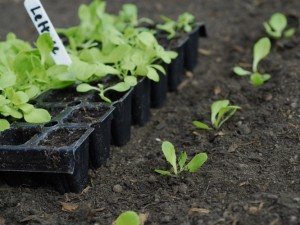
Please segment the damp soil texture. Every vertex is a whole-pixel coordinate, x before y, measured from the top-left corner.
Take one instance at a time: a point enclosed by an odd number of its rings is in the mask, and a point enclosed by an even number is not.
[[[170,1],[148,0],[131,0],[139,6],[140,15],[158,19],[161,14],[175,18],[184,11],[192,12],[199,21],[206,21],[209,38],[200,40],[199,61],[193,73],[187,73],[177,92],[169,94],[166,105],[160,109],[151,110],[151,120],[143,127],[133,127],[131,140],[125,147],[111,147],[111,156],[106,165],[94,171],[90,171],[88,187],[80,194],[69,193],[61,195],[49,187],[32,188],[27,186],[11,187],[0,181],[0,225],[27,224],[57,224],[64,225],[75,224],[86,225],[91,224],[110,225],[122,211],[129,210],[148,214],[146,225],[170,224],[175,225],[211,225],[216,224],[249,225],[293,225],[300,224],[300,107],[300,31],[291,39],[277,42],[273,47],[270,55],[261,66],[273,76],[264,86],[258,88],[251,85],[247,78],[238,77],[232,74],[233,65],[251,66],[252,58],[252,47],[256,40],[265,35],[263,31],[262,22],[266,20],[275,12],[281,12],[300,17],[300,0],[294,0],[174,0]],[[161,149],[162,140],[170,140],[175,146],[177,151],[186,150],[190,159],[196,153],[205,151],[208,155],[208,162],[195,174],[184,174],[177,177],[166,177],[155,174],[154,169],[168,169],[169,165],[164,161]],[[30,21],[23,8],[23,0],[2,0],[0,4],[1,26],[0,30],[2,41],[8,31],[13,31],[26,40],[34,40],[36,35]],[[193,119],[210,123],[210,106],[213,101],[226,98],[230,99],[232,103],[243,107],[220,130],[208,132],[196,129],[192,124]],[[57,1],[44,0],[43,2],[56,27],[75,25],[78,21],[76,11],[80,3],[85,3],[90,1]],[[108,9],[112,12],[118,12],[122,3],[130,1],[108,0]]]

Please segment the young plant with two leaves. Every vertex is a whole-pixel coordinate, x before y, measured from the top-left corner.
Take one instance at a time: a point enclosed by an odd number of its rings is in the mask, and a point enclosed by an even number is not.
[[[160,174],[163,175],[178,175],[182,172],[185,172],[194,173],[206,162],[207,158],[207,154],[205,153],[199,153],[194,156],[189,163],[186,164],[187,158],[187,153],[185,152],[181,152],[177,160],[175,149],[172,143],[167,141],[164,141],[162,145],[162,150],[167,162],[172,166],[171,170],[164,170],[156,169],[155,172]]]
[[[238,106],[236,106],[230,105],[230,101],[228,100],[217,100],[219,101],[215,101],[211,106],[211,122],[213,126],[215,129],[219,129],[227,120],[235,114],[238,109],[242,109]],[[197,127],[198,128],[206,130],[212,130],[213,128],[206,124],[202,122],[198,121],[193,121],[193,125]]]
[[[295,28],[288,28],[288,22],[287,18],[284,14],[280,13],[274,13],[267,22],[264,22],[263,25],[267,34],[272,38],[275,39],[288,38],[292,37],[295,34],[296,30]]]
[[[253,85],[257,86],[261,86],[262,85],[268,80],[271,78],[271,75],[266,73],[261,73],[258,66],[262,59],[263,59],[269,55],[271,48],[271,43],[269,39],[270,38],[265,37],[260,39],[255,43],[253,50],[253,56],[252,71],[249,71],[241,67],[237,66],[233,68],[233,71],[236,75],[241,76],[250,76],[250,81]]]

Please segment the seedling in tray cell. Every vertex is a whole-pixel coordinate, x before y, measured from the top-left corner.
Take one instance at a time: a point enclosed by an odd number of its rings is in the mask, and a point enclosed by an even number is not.
[[[249,71],[237,66],[233,68],[234,73],[239,76],[250,76],[250,80],[252,84],[256,86],[260,86],[264,84],[265,82],[271,78],[271,75],[269,74],[262,73],[258,71],[258,65],[261,61],[263,59],[268,56],[269,52],[270,54],[271,44],[270,39],[265,37],[260,39],[255,43],[253,50],[253,56],[252,71]]]
[[[191,14],[187,12],[186,12],[179,15],[178,20],[178,29],[181,30],[182,30],[187,33],[191,32],[193,28],[194,22],[195,24],[195,19],[194,15]]]
[[[285,15],[281,13],[275,13],[270,17],[269,21],[263,23],[263,25],[267,34],[272,38],[277,39],[283,38],[287,38],[291,37],[295,34],[296,30],[295,28],[288,28],[288,21]]]
[[[162,16],[163,21],[164,19],[164,24],[159,24],[155,27],[157,27],[157,29],[162,30],[168,33],[168,39],[173,39],[178,33],[179,32],[188,33],[192,31],[194,27],[195,23],[195,17],[191,14],[186,12],[179,15],[177,21],[171,19],[165,16]]]
[[[86,83],[83,83],[77,86],[76,90],[79,92],[87,92],[91,90],[95,90],[99,92],[99,95],[101,99],[109,103],[111,103],[111,100],[105,96],[105,92],[112,90],[119,92],[124,92],[130,89],[130,85],[124,82],[120,82],[112,86],[105,88],[103,84],[97,84],[97,87],[91,85]]]
[[[172,143],[168,142],[169,141],[164,141],[162,145],[162,150],[167,162],[171,164],[173,168],[169,171],[157,169],[154,171],[162,175],[173,175],[171,174],[177,175],[181,173],[182,172],[186,171],[190,173],[194,173],[195,172],[206,162],[207,158],[207,154],[205,153],[199,153],[193,157],[191,161],[187,164],[186,163],[187,157],[187,153],[185,152],[181,152],[179,156],[178,161],[177,160],[175,149]]]
[[[238,106],[231,106],[229,100],[218,100],[220,101],[215,101],[211,106],[211,122],[213,126],[217,129],[219,129],[229,118],[233,116],[238,109],[240,109],[240,107]],[[204,123],[203,123],[199,121],[193,121],[193,124],[198,128],[206,130],[212,130],[212,128]]]
[[[76,74],[78,80],[84,83],[78,85],[77,90],[79,92],[86,92],[92,90],[98,90],[101,98],[107,102],[111,101],[105,95],[105,91],[112,90],[119,92],[123,92],[129,90],[129,88],[136,85],[138,77],[145,77],[157,82],[159,81],[159,72],[166,74],[166,72],[162,66],[155,63],[160,60],[166,63],[170,63],[177,55],[177,53],[172,51],[167,51],[160,45],[158,43],[152,33],[144,31],[142,32],[137,32],[135,37],[130,38],[129,42],[135,46],[135,47],[125,43],[111,49],[111,53],[107,54],[95,48],[89,49],[85,49],[81,51],[78,57],[74,56],[73,64],[71,65],[70,70],[72,73]],[[99,83],[97,87],[86,84],[92,81],[101,82],[101,78],[105,77],[107,73],[117,76],[121,82],[112,86],[107,86]],[[98,62],[100,61],[114,66],[109,66]],[[105,73],[97,74],[102,72],[105,71]]]
[[[30,102],[42,93],[50,89],[62,88],[67,86],[72,83],[69,73],[67,71],[67,66],[59,65],[55,65],[49,56],[53,48],[53,43],[49,34],[44,34],[39,37],[36,43],[37,48],[32,48],[30,44],[17,38],[14,34],[10,33],[7,37],[6,41],[0,42],[1,55],[0,60],[0,131],[10,128],[9,123],[11,121],[23,119],[27,122],[32,123],[42,123],[49,122],[51,118],[49,113],[43,109],[37,109]]]

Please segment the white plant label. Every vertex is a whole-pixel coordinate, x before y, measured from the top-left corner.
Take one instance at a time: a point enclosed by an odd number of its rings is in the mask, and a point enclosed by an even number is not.
[[[25,0],[24,5],[31,19],[39,33],[40,34],[42,34],[48,32],[50,35],[54,43],[54,47],[51,55],[57,65],[65,65],[70,66],[72,62],[65,48],[54,27],[47,14],[40,1],[41,0]]]

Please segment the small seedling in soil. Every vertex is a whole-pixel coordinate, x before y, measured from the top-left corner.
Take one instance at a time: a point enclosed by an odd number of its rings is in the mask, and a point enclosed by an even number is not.
[[[132,211],[126,211],[119,215],[119,216],[113,225],[140,225],[140,220],[139,216],[136,212]]]
[[[252,72],[237,66],[233,68],[234,73],[239,76],[246,76],[250,75],[250,80],[252,84],[256,86],[260,86],[264,84],[265,82],[271,78],[271,74],[264,74],[259,72],[258,69],[258,65],[261,60],[268,56],[269,53],[271,48],[271,43],[269,39],[265,37],[260,39],[255,43],[253,50],[253,55]]]
[[[240,107],[238,106],[231,106],[229,100],[217,100],[219,101],[215,101],[211,106],[211,122],[213,126],[217,129],[219,129],[229,118],[233,116],[238,109],[240,109]],[[198,128],[208,130],[212,130],[212,128],[205,124],[199,121],[193,121],[193,124]]]
[[[177,160],[176,153],[173,144],[167,141],[164,141],[162,145],[162,150],[166,159],[167,163],[168,162],[172,165],[172,169],[169,171],[157,169],[154,171],[162,175],[173,175],[171,174],[177,175],[184,171],[188,171],[189,173],[193,173],[197,171],[203,164],[207,159],[207,154],[205,153],[200,153],[193,157],[193,158],[187,165],[186,163],[187,157],[187,153],[185,152],[181,152],[178,159],[178,163]]]
[[[288,28],[287,29],[288,23],[287,19],[285,15],[281,13],[275,13],[270,17],[269,21],[263,23],[263,25],[267,34],[272,38],[277,39],[283,38],[287,38],[291,37],[295,34],[296,30],[295,28]]]

